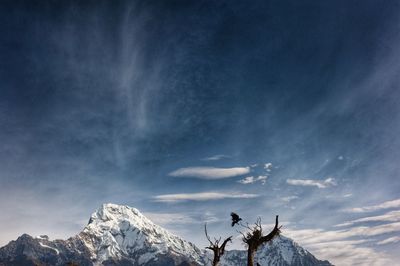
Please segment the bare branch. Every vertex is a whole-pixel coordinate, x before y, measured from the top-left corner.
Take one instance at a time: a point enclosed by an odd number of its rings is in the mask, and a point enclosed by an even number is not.
[[[225,251],[225,247],[227,243],[228,242],[232,242],[232,236],[231,236],[226,239],[224,241],[220,248],[220,253],[221,257],[223,255]]]
[[[243,225],[241,222],[240,225],[241,226],[244,228],[245,228],[249,230],[253,230],[252,229],[246,221],[246,225]]]
[[[211,246],[213,245],[213,243],[208,235],[207,230],[206,224],[207,225],[205,222],[205,234],[208,241],[209,241]]]
[[[268,235],[261,237],[260,242],[263,243],[270,241],[275,237],[279,235],[280,233],[280,228],[278,222],[279,215],[276,215],[276,220],[274,228]]]
[[[205,225],[205,233],[206,237],[210,244],[206,249],[212,250],[214,255],[212,263],[213,266],[217,266],[219,264],[221,256],[223,255],[225,251],[225,247],[227,243],[227,242],[231,241],[232,237],[233,236],[231,236],[224,240],[222,245],[220,247],[219,244],[222,238],[220,236],[218,239],[214,237],[214,242],[212,242],[208,234],[206,224]]]

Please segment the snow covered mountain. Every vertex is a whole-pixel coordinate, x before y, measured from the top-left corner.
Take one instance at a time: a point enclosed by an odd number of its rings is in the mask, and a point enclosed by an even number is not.
[[[78,237],[90,251],[91,258],[97,265],[111,260],[114,263],[123,261],[132,263],[134,265],[146,265],[150,262],[152,266],[156,262],[161,265],[173,265],[185,262],[190,262],[196,264],[203,264],[203,255],[200,249],[199,249],[191,243],[183,240],[157,225],[152,222],[140,213],[137,209],[113,204],[105,204],[92,215],[88,224],[78,236]]]
[[[45,236],[34,238],[25,234],[0,249],[0,266],[17,265],[139,265],[153,266],[162,265],[166,266],[173,265],[190,266],[209,265],[209,253],[182,239],[150,221],[136,209],[126,206],[111,204],[104,204],[92,215],[87,225],[80,234],[65,240],[57,240],[51,241]],[[256,261],[262,265],[311,265],[332,265],[326,261],[319,261],[311,254],[286,237],[281,236],[259,250],[256,256]],[[226,253],[221,262],[221,266],[246,265],[246,251],[231,250]]]
[[[333,265],[326,261],[321,261],[317,259],[309,252],[301,247],[291,239],[281,235],[259,249],[255,256],[255,262],[257,262],[263,266],[306,266],[310,265],[315,266],[328,266]],[[227,253],[221,258],[221,266],[246,266],[247,258],[247,252],[240,250],[233,250],[225,252]]]

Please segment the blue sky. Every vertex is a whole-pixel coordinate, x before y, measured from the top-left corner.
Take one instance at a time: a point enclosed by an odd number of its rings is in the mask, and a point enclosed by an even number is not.
[[[102,203],[110,202],[134,206],[160,224],[201,246],[206,245],[202,225],[207,220],[211,233],[225,235],[235,233],[229,226],[229,213],[234,210],[250,222],[260,215],[267,226],[278,213],[285,225],[282,231],[320,257],[341,265],[387,265],[388,261],[400,259],[395,253],[400,244],[400,187],[398,162],[400,158],[399,25],[399,3],[395,1],[280,1],[122,1],[115,2],[98,1],[3,1],[0,5],[0,140],[0,244],[5,244],[23,233],[48,234],[51,238],[68,237],[80,231],[93,211]],[[237,240],[233,247],[241,247]]]

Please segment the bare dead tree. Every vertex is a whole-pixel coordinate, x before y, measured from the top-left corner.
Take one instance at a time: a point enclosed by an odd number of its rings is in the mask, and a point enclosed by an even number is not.
[[[251,227],[247,225],[246,226],[242,225],[244,227],[249,230],[248,231],[248,232],[244,234],[245,233],[239,232],[240,233],[241,233],[243,237],[243,241],[247,246],[248,250],[248,261],[247,265],[250,266],[254,266],[254,255],[258,248],[265,243],[269,242],[274,239],[274,238],[280,234],[280,228],[278,224],[278,216],[279,218],[278,214],[276,217],[275,226],[272,231],[268,234],[264,236],[262,231],[261,218],[258,218],[254,226],[252,227]]]
[[[219,246],[221,240],[221,236],[219,239],[214,238],[214,241],[211,241],[210,237],[208,235],[206,224],[205,225],[205,234],[210,244],[210,245],[205,248],[213,251],[213,259],[212,264],[213,266],[217,266],[219,263],[221,258],[224,254],[225,250],[225,248],[228,242],[232,242],[232,236],[231,236],[227,238],[222,242],[221,246]]]

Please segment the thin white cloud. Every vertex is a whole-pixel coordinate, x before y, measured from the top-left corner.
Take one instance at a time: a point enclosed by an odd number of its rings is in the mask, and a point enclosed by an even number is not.
[[[153,197],[154,201],[161,202],[169,202],[192,201],[206,201],[210,200],[231,199],[246,199],[255,198],[260,196],[256,194],[234,193],[209,192],[204,192],[202,193],[192,193],[172,194],[158,195]]]
[[[287,179],[286,182],[291,185],[298,186],[314,186],[320,188],[325,188],[333,186],[336,186],[336,183],[334,178],[327,178],[327,179],[320,181],[322,180],[303,179]]]
[[[393,265],[393,261],[390,260],[385,253],[377,251],[370,247],[361,246],[359,245],[366,241],[356,241],[348,240],[346,241],[338,241],[319,243],[305,246],[312,251],[312,253],[318,257],[323,258],[328,260],[332,263],[336,265],[359,265],[380,266]]]
[[[286,196],[288,197],[284,197],[280,198],[281,200],[287,203],[291,202],[291,201],[300,198],[297,196]]]
[[[218,160],[230,158],[231,157],[226,155],[220,154],[216,154],[218,155],[215,155],[208,157],[202,159],[202,160],[207,161],[218,161]]]
[[[143,214],[157,224],[165,226],[165,225],[188,224],[194,224],[203,223],[205,222],[210,223],[218,221],[218,218],[213,215],[206,213],[201,215],[201,217],[198,215],[193,214],[173,213],[161,213],[147,212]]]
[[[342,230],[305,229],[298,230],[286,228],[284,234],[294,239],[301,245],[305,247],[318,257],[327,259],[333,263],[339,265],[390,265],[391,261],[387,258],[385,254],[377,251],[370,247],[361,246],[365,243],[376,241],[370,237],[386,234],[400,232],[400,222],[367,227],[368,226],[360,226]],[[386,239],[387,244],[397,242],[397,238],[393,237]],[[384,240],[379,242],[384,242]]]
[[[395,243],[400,242],[400,236],[393,236],[395,237],[391,237],[378,242],[377,243],[378,245],[382,245]]]
[[[267,172],[271,172],[273,166],[272,163],[266,163],[265,165],[264,163],[264,168]]]
[[[366,217],[350,221],[340,224],[336,225],[336,227],[350,226],[356,223],[369,222],[396,222],[400,221],[400,210],[395,210],[397,211],[392,211],[381,215]]]
[[[365,212],[371,212],[385,209],[394,208],[400,208],[400,199],[396,199],[396,200],[387,201],[380,204],[362,207],[355,208],[345,209],[346,212],[360,213]]]
[[[177,213],[145,213],[143,214],[155,223],[161,225],[165,225],[173,223],[174,224],[191,224],[196,222],[196,220],[189,216],[183,214]]]
[[[327,242],[336,241],[347,239],[353,237],[368,237],[375,236],[388,233],[400,232],[400,222],[386,224],[373,226],[361,226],[353,227],[348,229],[338,230],[326,231],[319,229],[312,229],[298,230],[292,233],[295,239],[300,239],[304,243],[308,244],[315,243]]]
[[[263,175],[257,177],[257,181],[261,181],[261,184],[264,185],[265,185],[266,181],[268,177],[269,176]]]
[[[250,168],[248,167],[221,168],[211,167],[188,167],[186,168],[181,168],[169,173],[170,176],[179,177],[189,177],[203,179],[210,179],[208,180],[217,179],[221,179],[248,174],[250,172]]]
[[[251,176],[245,177],[245,178],[238,181],[239,183],[244,184],[252,184],[258,182],[259,180],[262,184],[263,185],[265,184],[268,177],[269,176],[261,175],[257,177]]]

